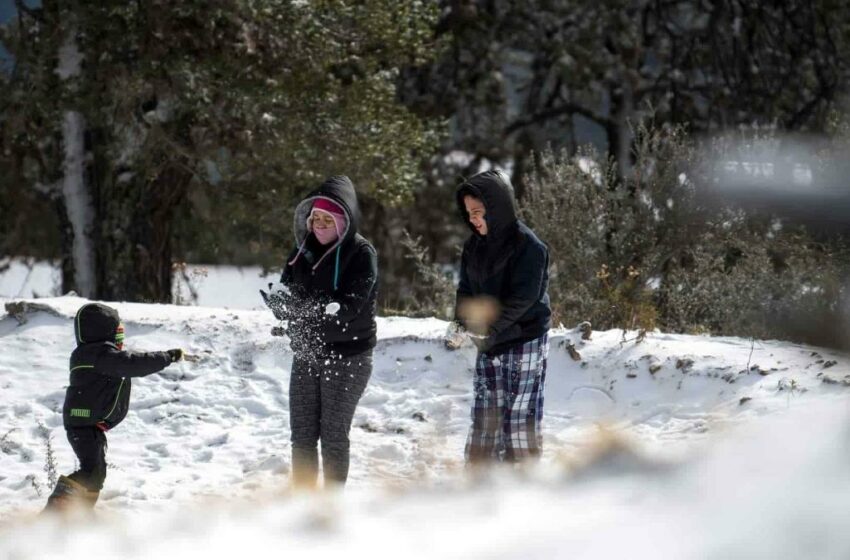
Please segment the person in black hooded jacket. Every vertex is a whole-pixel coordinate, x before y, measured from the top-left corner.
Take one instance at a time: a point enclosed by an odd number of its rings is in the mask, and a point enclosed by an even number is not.
[[[62,510],[73,504],[78,504],[93,507],[103,486],[106,475],[106,432],[119,424],[126,416],[129,406],[131,378],[144,376],[161,371],[172,363],[182,359],[184,353],[179,349],[146,353],[123,351],[124,329],[116,310],[101,303],[89,303],[79,309],[74,320],[75,337],[77,345],[70,358],[70,384],[67,388],[63,409],[63,422],[68,440],[79,462],[79,469],[69,476],[60,476],[56,486],[47,503],[47,510]]]
[[[357,404],[365,389],[372,372],[372,352],[376,342],[377,255],[371,244],[358,233],[359,209],[354,184],[346,176],[333,176],[304,198],[296,208],[294,218],[296,245],[286,262],[278,287],[269,294],[260,292],[277,318],[288,323],[286,329],[294,355],[291,372],[289,402],[292,449],[293,481],[297,487],[315,487],[318,477],[318,443],[320,439],[324,483],[345,484],[349,471],[350,427]]]
[[[468,463],[491,461],[519,461],[528,457],[540,457],[542,442],[540,427],[543,413],[543,393],[548,352],[548,331],[552,322],[547,290],[549,256],[547,246],[517,217],[513,197],[513,188],[507,176],[500,171],[488,171],[476,175],[461,184],[456,194],[459,211],[472,233],[463,248],[459,283],[456,296],[456,332],[446,340],[450,348],[459,346],[458,332],[466,332],[477,347],[472,423],[465,448]]]

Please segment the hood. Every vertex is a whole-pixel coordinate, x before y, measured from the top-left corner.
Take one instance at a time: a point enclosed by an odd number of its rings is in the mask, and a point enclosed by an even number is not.
[[[120,320],[118,313],[115,309],[99,303],[91,303],[85,305],[78,310],[74,321],[75,335],[77,345],[106,341],[114,342]]]
[[[469,221],[469,216],[463,201],[464,196],[471,195],[482,200],[486,210],[484,218],[487,224],[488,235],[498,236],[511,226],[517,223],[517,216],[514,202],[513,187],[508,176],[503,171],[490,170],[475,175],[460,185],[457,191],[456,198],[459,211],[462,218],[473,234],[480,236]]]
[[[343,175],[329,177],[321,186],[307,195],[297,206],[294,215],[294,232],[297,245],[302,244],[308,233],[306,222],[312,208],[314,200],[318,198],[326,198],[338,204],[346,213],[347,228],[341,236],[340,244],[353,237],[357,232],[360,219],[359,206],[354,185],[348,177]]]

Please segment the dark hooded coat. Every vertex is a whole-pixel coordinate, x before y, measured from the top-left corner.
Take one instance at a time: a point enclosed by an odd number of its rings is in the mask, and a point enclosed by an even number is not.
[[[357,232],[360,219],[359,205],[353,183],[347,176],[333,176],[304,198],[296,208],[294,219],[296,247],[289,256],[280,281],[291,290],[285,300],[285,312],[279,316],[289,320],[288,332],[294,352],[320,356],[352,356],[372,349],[376,343],[376,306],[378,283],[377,254],[372,245]],[[307,228],[306,222],[316,198],[326,198],[340,206],[345,211],[347,227],[336,242],[324,247]],[[341,307],[334,315],[325,314],[326,306],[334,301]]]
[[[499,302],[499,316],[489,328],[483,351],[492,355],[501,353],[509,347],[538,338],[548,331],[551,325],[551,313],[547,289],[549,257],[547,246],[523,223],[517,218],[510,181],[502,172],[488,171],[474,176],[460,186],[457,192],[457,202],[460,213],[472,232],[463,249],[457,297],[456,318],[462,322],[458,312],[465,299],[487,296]],[[464,202],[465,195],[471,195],[483,201],[488,234],[482,237],[470,223]]]
[[[100,425],[106,429],[114,427],[125,418],[129,405],[132,377],[145,376],[162,370],[172,362],[167,352],[137,353],[119,350],[115,342],[116,333],[120,320],[116,310],[100,303],[89,303],[80,308],[74,319],[75,336],[77,345],[70,358],[70,385],[67,389],[63,410],[63,420],[65,428],[73,428]]]

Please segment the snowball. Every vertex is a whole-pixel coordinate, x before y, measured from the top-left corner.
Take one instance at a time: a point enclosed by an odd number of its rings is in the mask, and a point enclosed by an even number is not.
[[[331,302],[326,306],[325,310],[325,314],[328,315],[332,315],[330,316],[336,315],[340,308],[340,304],[336,302]]]

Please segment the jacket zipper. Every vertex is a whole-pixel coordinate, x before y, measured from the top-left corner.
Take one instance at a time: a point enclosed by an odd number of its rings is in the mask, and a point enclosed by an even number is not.
[[[110,411],[104,418],[103,420],[107,420],[111,415],[114,411],[120,398],[121,389],[123,388],[123,385],[126,379],[127,378],[122,378],[121,382],[119,386],[117,394],[111,410]]]

